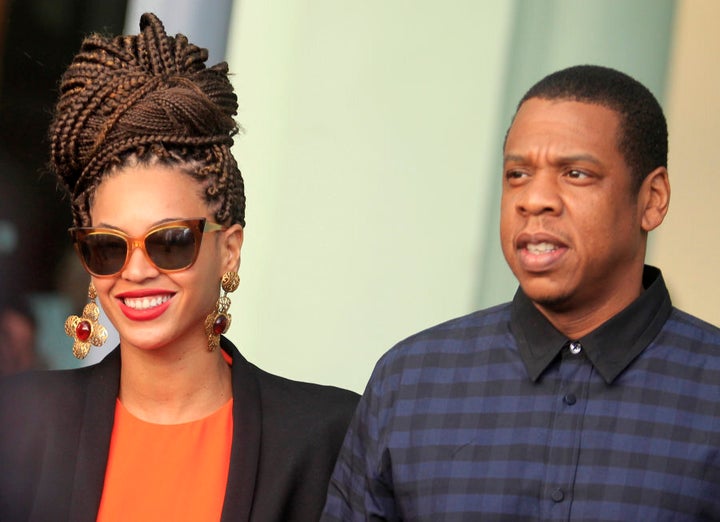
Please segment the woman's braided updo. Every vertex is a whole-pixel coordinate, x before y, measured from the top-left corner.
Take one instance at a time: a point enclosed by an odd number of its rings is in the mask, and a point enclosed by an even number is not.
[[[50,129],[51,166],[71,196],[74,224],[87,227],[90,223],[89,210],[94,192],[104,177],[115,169],[134,162],[145,164],[157,163],[181,169],[196,178],[204,188],[206,202],[214,210],[216,221],[223,224],[239,223],[244,226],[245,197],[242,176],[230,150],[238,128],[233,118],[237,111],[237,99],[228,78],[228,68],[225,62],[206,68],[207,50],[190,43],[184,35],[167,36],[162,23],[154,14],[145,13],[140,20],[140,34],[111,38],[95,35],[86,38],[61,80],[60,95]]]

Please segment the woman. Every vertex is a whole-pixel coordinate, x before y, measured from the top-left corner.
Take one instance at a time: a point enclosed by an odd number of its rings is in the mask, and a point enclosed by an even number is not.
[[[73,352],[80,358],[107,336],[98,321],[97,298],[120,336],[120,346],[99,364],[78,370],[25,374],[4,383],[0,389],[0,520],[102,520],[210,520],[305,521],[318,519],[336,455],[356,402],[356,394],[339,389],[291,381],[268,374],[247,362],[222,334],[231,322],[229,293],[237,287],[243,233],[245,202],[242,177],[230,152],[237,104],[224,63],[206,68],[207,52],[189,43],[184,36],[168,37],[159,19],[148,13],[141,18],[141,34],[108,39],[96,35],[87,38],[63,77],[51,132],[51,165],[71,195],[74,224],[71,235],[82,262],[91,277],[88,304],[81,315],[69,317],[64,329],[74,340]]]

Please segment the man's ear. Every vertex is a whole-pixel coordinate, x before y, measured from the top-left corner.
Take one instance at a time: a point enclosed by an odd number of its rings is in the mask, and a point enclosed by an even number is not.
[[[240,263],[240,255],[244,237],[244,230],[242,226],[238,224],[232,224],[229,228],[222,232],[223,236],[222,250],[223,272],[232,271],[237,273]]]
[[[649,174],[643,181],[638,196],[638,209],[640,213],[640,222],[642,228],[646,233],[658,227],[662,223],[669,208],[670,192],[670,186],[668,172],[665,167],[658,167]]]

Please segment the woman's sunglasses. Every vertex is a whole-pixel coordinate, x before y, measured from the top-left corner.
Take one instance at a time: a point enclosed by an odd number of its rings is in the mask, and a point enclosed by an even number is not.
[[[202,218],[166,222],[152,228],[142,237],[132,237],[120,231],[106,228],[86,227],[71,228],[69,231],[83,265],[89,273],[97,277],[109,277],[119,274],[126,266],[134,249],[139,247],[153,266],[163,272],[174,272],[184,270],[192,266],[198,255],[203,233],[218,231],[226,229],[221,225],[209,222]]]

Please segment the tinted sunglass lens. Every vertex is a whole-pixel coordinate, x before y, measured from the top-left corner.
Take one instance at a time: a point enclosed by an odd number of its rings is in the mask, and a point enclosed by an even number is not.
[[[123,238],[109,234],[90,234],[79,242],[79,246],[80,252],[85,263],[91,272],[97,275],[111,275],[120,271],[125,261],[127,254],[127,243]]]
[[[192,230],[186,226],[178,226],[158,230],[148,235],[145,240],[145,248],[151,260],[158,268],[166,270],[177,270],[186,268],[192,264],[196,253],[195,236]]]

